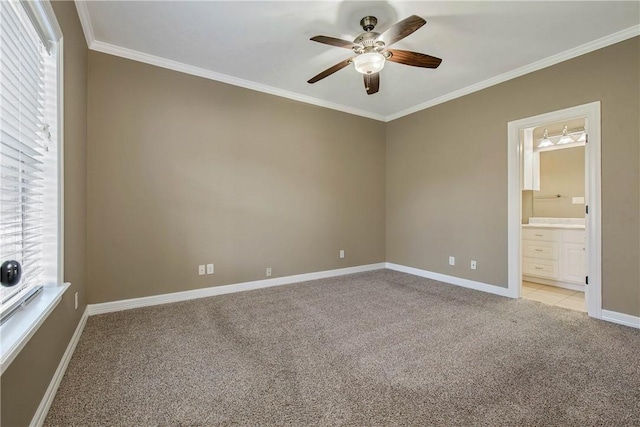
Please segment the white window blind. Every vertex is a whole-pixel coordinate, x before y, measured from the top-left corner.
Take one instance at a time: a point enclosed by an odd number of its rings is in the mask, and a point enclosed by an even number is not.
[[[51,241],[57,241],[57,215],[56,210],[57,197],[56,96],[57,88],[56,61],[49,53],[29,17],[19,2],[1,1],[0,6],[0,112],[0,261],[15,260],[22,264],[22,278],[19,284],[11,287],[2,286],[0,290],[0,312],[4,312],[35,287],[43,284],[50,279],[50,256],[47,252]]]

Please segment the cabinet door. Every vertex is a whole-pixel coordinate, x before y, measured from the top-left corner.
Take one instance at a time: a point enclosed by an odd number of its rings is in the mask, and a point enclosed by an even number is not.
[[[586,253],[584,244],[572,243],[564,243],[562,246],[562,250],[560,266],[560,278],[564,281],[584,284],[586,275]]]
[[[566,230],[566,229],[562,231],[562,241],[564,242],[571,243],[586,244],[586,235],[585,230]]]

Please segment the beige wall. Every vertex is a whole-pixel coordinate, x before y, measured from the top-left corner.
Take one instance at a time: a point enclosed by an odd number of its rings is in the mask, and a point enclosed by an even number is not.
[[[636,316],[640,315],[640,272],[637,265],[640,254],[640,172],[640,130],[638,125],[640,82],[640,39],[637,37],[387,123],[387,261],[501,286],[507,287],[507,122],[514,120],[601,100],[602,116],[602,158],[603,308]],[[447,265],[448,255],[457,256],[457,265],[453,267]],[[478,271],[469,270],[470,259],[478,260]]]
[[[534,190],[523,190],[522,193],[522,224],[528,224],[530,217],[533,217],[533,204]]]
[[[39,329],[1,377],[1,415],[0,424],[7,427],[28,425],[39,405],[84,310],[86,218],[86,97],[87,47],[73,2],[54,2],[53,7],[63,33],[64,43],[64,165],[65,185],[64,224],[65,230],[64,271],[65,281],[71,282],[71,287],[67,290],[58,306]],[[79,309],[74,309],[74,292],[79,292]]]
[[[533,192],[533,216],[538,217],[567,218],[583,218],[585,214],[585,204],[572,204],[572,197],[585,197],[585,146],[540,152],[540,191]],[[562,196],[557,199],[556,195]]]
[[[385,124],[380,122],[292,101],[92,51],[89,56],[88,140],[88,302],[96,303],[262,279],[268,266],[276,277],[381,262],[385,261]],[[197,276],[198,264],[215,263],[215,275]],[[339,249],[346,250],[346,259],[338,259]]]

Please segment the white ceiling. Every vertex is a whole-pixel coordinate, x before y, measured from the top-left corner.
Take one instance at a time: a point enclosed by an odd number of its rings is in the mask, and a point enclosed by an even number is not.
[[[254,89],[381,120],[390,120],[430,106],[640,34],[640,2],[548,1],[395,1],[381,2],[359,1],[94,1],[84,2],[76,1],[90,48]],[[313,35],[325,35],[351,40],[362,31],[358,21],[368,14],[379,18],[376,30],[381,32],[396,22],[415,13],[428,21],[425,26],[393,46],[399,49],[411,50],[442,58],[442,65],[436,70],[412,67],[388,62],[380,74],[381,80],[379,94],[366,95],[361,75],[350,66],[311,86],[307,80],[327,68],[349,57],[351,51],[310,41]]]

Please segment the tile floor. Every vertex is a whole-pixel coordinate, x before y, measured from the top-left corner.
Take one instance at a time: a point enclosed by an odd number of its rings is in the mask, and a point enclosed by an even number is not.
[[[585,312],[587,311],[585,303],[584,292],[570,290],[553,286],[549,286],[537,283],[522,281],[522,298],[568,309]]]

